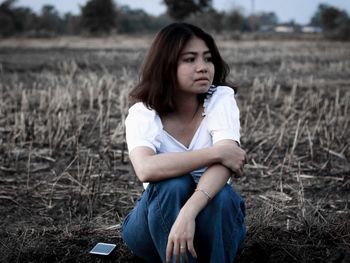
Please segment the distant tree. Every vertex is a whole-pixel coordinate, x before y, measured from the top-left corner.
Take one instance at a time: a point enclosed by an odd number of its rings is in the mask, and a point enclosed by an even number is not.
[[[336,30],[341,24],[346,23],[347,17],[347,15],[345,11],[342,11],[334,7],[327,7],[321,14],[321,23],[323,27],[326,31],[329,31]]]
[[[16,22],[15,15],[12,9],[13,9],[13,5],[15,2],[15,0],[5,0],[0,6],[0,35],[3,36],[9,36],[15,33],[16,29]]]
[[[224,24],[225,29],[231,31],[242,31],[243,24],[244,20],[244,17],[239,10],[232,10],[232,11],[228,13],[225,15]]]
[[[212,0],[164,0],[164,4],[165,3],[167,7],[167,14],[175,20],[183,20],[191,14],[204,11],[208,11],[208,10],[212,9]]]
[[[314,26],[318,26],[322,28],[324,33],[326,37],[335,39],[344,40],[350,40],[350,20],[346,12],[335,7],[323,4],[320,4],[316,12],[310,20],[310,24]]]
[[[29,32],[35,32],[37,28],[38,24],[39,18],[30,8],[24,7],[14,7],[16,0],[8,0],[0,4],[0,36],[4,36],[7,37],[12,35],[21,34]]]
[[[17,32],[22,33],[24,33],[34,31],[38,28],[39,18],[30,8],[26,7],[16,7],[18,8],[13,9],[13,11],[15,15],[16,26]]]
[[[64,32],[64,25],[63,21],[53,6],[49,5],[44,5],[41,13],[38,17],[30,8],[24,7],[14,7],[15,0],[8,0],[3,2],[0,6],[0,35],[5,36],[9,36],[17,34],[24,34],[34,36],[38,36],[39,31],[41,36],[45,36]]]
[[[258,22],[260,26],[268,26],[277,25],[278,23],[278,19],[277,15],[273,12],[261,12],[258,16]]]
[[[117,22],[118,26],[118,32],[127,33],[131,33],[143,31],[147,30],[151,22],[151,16],[141,9],[132,9],[128,6],[121,6],[118,10],[118,18]]]
[[[80,33],[81,29],[81,27],[80,16],[75,16],[68,12],[69,13],[64,14],[63,20],[64,26],[64,33],[70,35],[75,35]]]
[[[203,21],[199,26],[202,24],[207,30],[214,31],[218,33],[222,31],[223,27],[223,17],[222,13],[217,12],[215,9],[210,9],[206,11],[205,11],[204,15],[202,14],[198,14],[202,19]]]
[[[48,33],[62,33],[64,30],[64,23],[54,6],[50,5],[44,5],[41,10],[41,14],[39,18],[39,21],[38,30],[45,31]]]
[[[170,23],[171,23],[172,20],[171,19],[168,15],[169,14],[162,14],[158,16],[152,18],[151,24],[149,28],[152,31],[158,31],[165,26]]]
[[[129,6],[125,5],[118,8],[118,17],[117,22],[118,28],[118,32],[124,33],[151,32],[157,31],[166,25],[170,23],[170,18],[166,15],[157,16],[153,16],[149,14],[142,9],[131,9]]]
[[[116,7],[114,4],[113,0],[89,0],[86,5],[81,8],[82,13],[81,16],[81,23],[82,27],[92,34],[101,33],[109,33],[116,25],[116,17],[117,19]]]
[[[186,22],[194,24],[203,28],[204,30],[219,33],[223,28],[223,14],[218,12],[214,9],[210,9],[200,13],[194,13],[184,20]]]
[[[322,27],[321,15],[325,10],[329,8],[329,5],[325,4],[320,4],[318,7],[317,11],[315,13],[312,17],[309,23],[312,26],[318,27]]]

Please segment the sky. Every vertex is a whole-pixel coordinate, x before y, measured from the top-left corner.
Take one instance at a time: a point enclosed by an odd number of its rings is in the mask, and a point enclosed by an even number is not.
[[[293,20],[300,24],[307,24],[320,3],[325,3],[346,11],[350,16],[350,0],[269,0],[213,0],[213,6],[218,10],[231,10],[235,8],[239,8],[242,9],[245,15],[251,14],[253,9],[255,12],[266,11],[274,11],[278,17],[280,22],[287,22]],[[52,5],[62,14],[69,12],[75,14],[79,14],[80,10],[79,6],[86,4],[87,0],[18,0],[16,5],[29,7],[36,12],[40,12],[41,8],[44,4],[48,4]],[[158,15],[165,12],[166,8],[162,0],[113,0],[119,5],[129,5],[132,9],[140,8],[153,15]],[[252,4],[254,1],[254,10]],[[1,4],[4,0],[0,0]]]

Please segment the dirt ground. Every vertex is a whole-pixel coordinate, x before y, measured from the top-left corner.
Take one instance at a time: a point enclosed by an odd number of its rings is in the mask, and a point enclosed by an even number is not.
[[[132,208],[143,191],[130,166],[123,137],[123,119],[128,106],[125,102],[125,93],[137,80],[137,73],[148,44],[148,40],[131,49],[126,43],[114,48],[111,40],[106,47],[101,42],[82,47],[49,47],[43,42],[42,46],[17,44],[13,46],[8,40],[0,44],[0,262],[140,262],[122,242],[120,232],[122,220]],[[245,247],[237,257],[236,262],[325,262],[350,263],[350,213],[349,209],[350,191],[350,141],[349,137],[350,113],[350,47],[348,43],[280,42],[251,42],[221,43],[221,52],[230,65],[235,78],[240,80],[240,88],[237,98],[241,111],[242,144],[249,157],[244,176],[234,180],[234,187],[246,201],[248,234]],[[87,252],[98,242],[117,243],[117,248],[109,258],[93,257]]]

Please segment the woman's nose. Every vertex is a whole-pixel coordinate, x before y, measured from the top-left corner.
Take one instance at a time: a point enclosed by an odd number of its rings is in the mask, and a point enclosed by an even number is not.
[[[197,65],[197,72],[207,72],[207,65],[204,60],[200,60]]]

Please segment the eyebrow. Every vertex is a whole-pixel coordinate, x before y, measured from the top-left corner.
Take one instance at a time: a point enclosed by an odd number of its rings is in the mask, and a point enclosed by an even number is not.
[[[200,52],[189,51],[187,52],[181,53],[181,56],[186,55],[196,55]],[[208,50],[203,52],[204,55],[210,54],[212,53]]]

